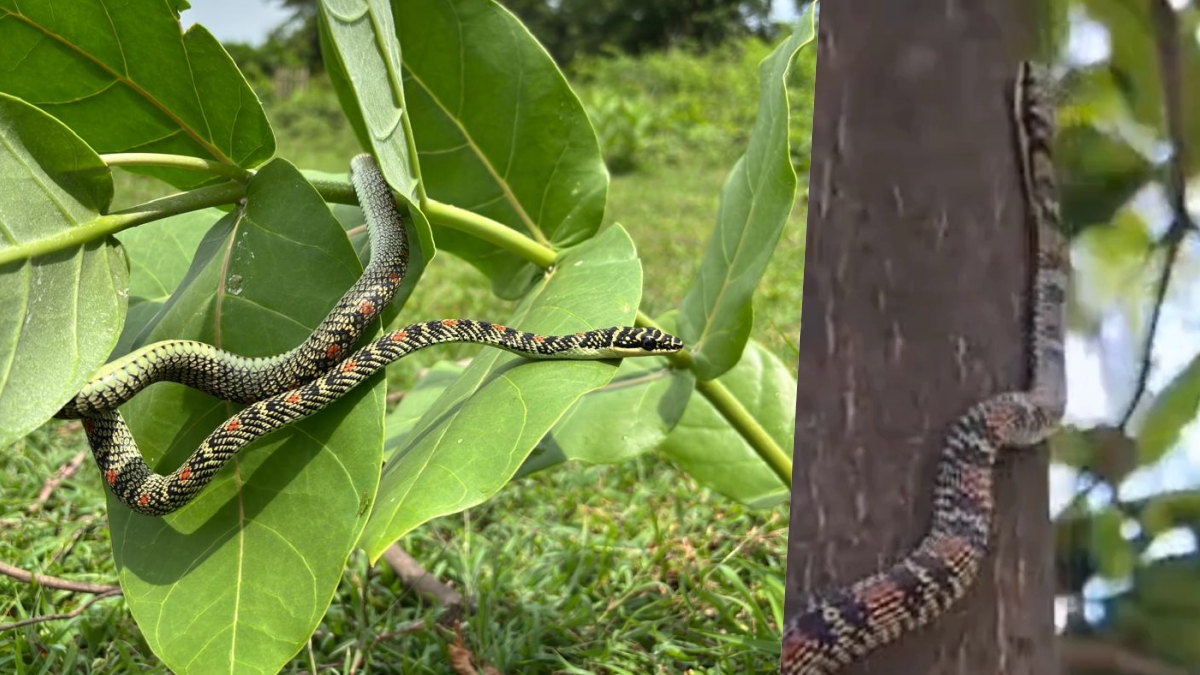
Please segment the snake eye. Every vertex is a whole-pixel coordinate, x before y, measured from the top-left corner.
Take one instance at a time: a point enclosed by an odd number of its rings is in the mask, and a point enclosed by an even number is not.
[[[650,351],[654,351],[658,345],[651,335],[644,335],[641,340],[641,346],[643,350]]]

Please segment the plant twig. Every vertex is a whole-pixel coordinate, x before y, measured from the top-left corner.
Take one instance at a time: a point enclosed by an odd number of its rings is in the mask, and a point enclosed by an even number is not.
[[[1165,0],[1157,0],[1151,3],[1151,13],[1154,24],[1163,95],[1166,125],[1173,151],[1167,165],[1165,185],[1173,216],[1169,229],[1164,238],[1166,250],[1161,274],[1157,284],[1152,312],[1146,335],[1136,387],[1119,426],[1123,428],[1128,424],[1145,392],[1152,359],[1152,352],[1162,307],[1182,241],[1186,235],[1198,229],[1187,208],[1187,177],[1189,151],[1181,97],[1180,52],[1178,42],[1178,26],[1175,12]]]
[[[118,587],[113,590],[99,593],[91,598],[75,609],[70,612],[33,617],[7,624],[0,624],[0,632],[11,630],[34,624],[52,621],[71,619],[77,617],[98,601],[108,598],[120,596],[121,592]]]
[[[34,583],[49,588],[74,592],[102,594],[121,591],[119,586],[107,584],[96,584],[84,582],[77,582],[50,576],[32,573],[0,561],[0,574],[16,579],[24,583]]]
[[[423,597],[434,600],[445,607],[448,611],[464,607],[464,597],[448,585],[440,582],[422,567],[420,563],[398,545],[394,544],[383,553],[383,558],[395,572],[404,584]]]
[[[46,479],[34,503],[27,508],[30,513],[36,513],[49,498],[53,492],[64,480],[73,476],[86,459],[87,451],[81,450],[65,464],[59,467],[53,475]]]
[[[97,217],[90,221],[68,228],[48,237],[0,249],[0,266],[16,262],[20,262],[59,251],[80,246],[138,225],[179,214],[234,202],[244,196],[244,187],[241,183],[230,181],[160,198],[120,211]]]

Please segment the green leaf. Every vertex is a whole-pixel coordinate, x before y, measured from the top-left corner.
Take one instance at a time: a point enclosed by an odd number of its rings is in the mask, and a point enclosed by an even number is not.
[[[799,20],[793,34],[761,62],[759,109],[746,153],[738,160],[722,187],[717,223],[697,275],[682,304],[680,316],[680,335],[694,358],[694,374],[703,381],[715,378],[735,366],[749,338],[752,322],[751,298],[779,239],[795,200],[797,180],[790,158],[788,138],[788,102],[786,84],[787,73],[798,50],[813,40],[816,19],[812,5]]]
[[[582,106],[551,58],[514,16],[492,0],[393,0],[397,32],[404,49],[404,83],[425,189],[429,196],[508,225],[546,246],[569,247],[589,239],[598,231],[603,217],[608,179],[595,135]],[[492,279],[498,293],[509,299],[521,295],[535,273],[524,260],[475,237],[444,229],[438,231],[438,244],[471,263]]]
[[[1163,85],[1156,24],[1151,3],[1120,0],[1086,0],[1082,4],[1088,16],[1104,25],[1110,36],[1111,55],[1108,64],[1135,120],[1156,131],[1159,139],[1168,139],[1162,95]],[[1176,11],[1178,35],[1174,37],[1176,63],[1181,102],[1180,119],[1186,146],[1195,147],[1200,141],[1200,89],[1192,84],[1200,80],[1200,45],[1195,38],[1198,20],[1195,13]],[[1196,170],[1196,157],[1184,157],[1190,164],[1183,167],[1185,175],[1192,175]]]
[[[25,261],[0,265],[0,317],[4,317],[0,334],[0,447],[7,447],[51,417],[103,363],[117,340],[126,311],[127,265],[114,240],[105,238]],[[110,204],[113,192],[111,173],[90,148],[69,129],[42,111],[18,99],[0,93],[0,253],[65,234],[97,218]]]
[[[404,88],[400,78],[401,51],[395,32],[391,10],[384,0],[322,0],[320,18],[324,59],[329,66],[331,79],[343,109],[364,146],[373,153],[383,174],[416,216],[414,231],[425,261],[432,260],[436,250],[429,224],[417,206],[420,201],[419,173],[412,155],[412,148],[404,118],[406,107]]]
[[[113,354],[119,356],[127,353],[143,339],[142,333],[150,326],[185,276],[208,227],[225,215],[219,209],[205,209],[163,219],[121,232],[114,236],[121,244],[130,260],[129,309],[122,333]]]
[[[402,121],[405,108],[404,89],[400,80],[401,64],[400,44],[396,40],[391,11],[385,0],[322,0],[320,4],[322,22],[334,51],[325,58],[333,62],[345,80],[338,79],[339,94],[344,92],[352,95],[354,114],[351,119],[364,125],[369,148],[373,149],[381,167],[393,186],[411,200],[417,197],[417,179],[411,169],[412,163]],[[346,91],[343,85],[348,82],[352,90]]]
[[[1144,156],[1113,135],[1099,131],[1095,127],[1080,127],[1063,129],[1056,142],[1056,157],[1060,173],[1065,177],[1060,188],[1062,207],[1070,222],[1079,224],[1081,228],[1091,224],[1108,222],[1154,175],[1155,168]]]
[[[661,359],[638,358],[624,360],[610,383],[580,399],[540,443],[519,475],[524,475],[565,460],[580,460],[596,464],[622,462],[659,447],[681,417],[694,389],[694,378],[689,371],[672,369]]]
[[[156,519],[135,514],[110,496],[108,509],[115,560],[128,605],[153,651],[176,673],[275,673],[303,646],[325,613],[351,551],[368,519],[360,504],[374,500],[382,457],[383,378],[380,374],[319,413],[270,435],[244,449],[192,503],[172,515]],[[341,226],[331,215],[317,193],[290,164],[278,159],[263,167],[249,183],[245,210],[223,217],[201,241],[194,263],[146,339],[187,338],[209,342],[236,353],[254,356],[282,353],[305,339],[363,270]],[[177,468],[203,438],[236,411],[233,406],[177,384],[155,384],[124,407],[125,415],[147,461],[160,472]]]
[[[0,63],[9,64],[0,71],[0,90],[28,100],[66,124],[100,153],[153,152],[196,156],[249,169],[273,156],[275,140],[259,101],[230,57],[212,35],[198,24],[182,34],[177,13],[161,0],[129,0],[119,3],[85,0],[65,3],[42,0],[0,0]],[[144,167],[136,170],[162,179],[179,188],[189,188],[214,179],[195,172]]]
[[[1153,404],[1140,425],[1137,437],[1139,452],[1138,462],[1143,465],[1154,463],[1176,444],[1184,427],[1195,420],[1200,406],[1200,355],[1196,355],[1189,363],[1156,397]]]
[[[1073,280],[1069,310],[1076,325],[1098,327],[1100,320],[1115,307],[1120,309],[1135,330],[1139,330],[1150,314],[1145,300],[1148,289],[1154,288],[1161,271],[1162,249],[1155,249],[1151,228],[1133,208],[1123,208],[1104,226],[1088,228],[1072,239]]]
[[[667,438],[660,451],[683,471],[701,483],[728,497],[756,508],[767,508],[785,500],[789,494],[788,489],[746,441],[716,410],[703,396],[692,396],[682,418]],[[795,372],[759,343],[750,340],[738,364],[718,379],[761,425],[790,458],[794,442],[796,391],[797,384]]]
[[[428,373],[407,392],[398,406],[388,414],[385,421],[386,433],[384,448],[385,459],[390,459],[397,449],[405,446],[410,440],[408,436],[428,409],[434,405],[445,390],[452,385],[465,370],[465,366],[452,362],[440,361],[431,367]]]
[[[1131,543],[1125,537],[1122,532],[1124,516],[1119,510],[1110,508],[1094,515],[1091,525],[1091,548],[1097,563],[1097,572],[1103,577],[1110,580],[1120,580],[1126,578],[1133,570],[1136,560],[1135,552]]]
[[[493,348],[483,348],[457,380],[427,409],[385,466],[376,507],[360,544],[375,561],[388,546],[425,521],[482,503],[505,486],[537,443],[579,397],[608,383],[617,371],[614,363],[599,361],[533,361]],[[641,269],[632,242],[623,228],[614,225],[590,241],[565,253],[558,267],[529,292],[504,325],[544,334],[565,334],[627,323],[635,316],[641,293]]]

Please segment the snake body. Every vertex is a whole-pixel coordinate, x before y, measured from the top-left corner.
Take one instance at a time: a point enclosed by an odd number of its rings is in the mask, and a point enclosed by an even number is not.
[[[811,594],[800,612],[785,622],[780,667],[783,675],[829,675],[860,659],[873,650],[934,619],[963,595],[974,579],[987,550],[993,510],[993,465],[1000,448],[1036,445],[1054,433],[1066,404],[1063,346],[1064,310],[1069,262],[1065,238],[1060,232],[1057,193],[1051,150],[1055,129],[1054,108],[1045,91],[1046,75],[1039,65],[1023,63],[1014,82],[1013,111],[1028,215],[1036,229],[1037,249],[1033,295],[1032,356],[1033,376],[1030,390],[1000,394],[973,406],[950,428],[936,473],[932,525],[918,546],[893,567],[844,587]]]
[[[347,355],[365,327],[392,298],[405,273],[408,253],[407,240],[390,188],[369,156],[361,155],[352,161],[352,177],[370,229],[372,256],[369,268],[304,344],[284,355],[250,360],[198,342],[172,341],[153,344],[105,367],[57,416],[80,418],[95,459],[109,491],[132,510],[147,515],[167,515],[191,502],[231,458],[252,441],[323,409],[393,361],[427,346],[456,342],[488,345],[536,359],[606,359],[669,354],[682,350],[682,341],[655,328],[613,327],[559,336],[543,336],[484,321],[452,319],[416,323],[388,334]],[[166,476],[148,467],[117,407],[151,383],[173,380],[213,395],[248,405],[213,431],[179,467]]]
[[[199,341],[171,340],[151,344],[105,365],[55,416],[59,418],[78,418],[115,409],[155,382],[170,381],[184,384],[216,397],[245,404],[310,381],[342,359],[359,338],[367,325],[389,304],[406,272],[408,248],[402,220],[388,186],[371,155],[361,154],[351,161],[351,179],[367,221],[372,258],[361,276],[303,343],[283,355],[253,358],[236,355]]]

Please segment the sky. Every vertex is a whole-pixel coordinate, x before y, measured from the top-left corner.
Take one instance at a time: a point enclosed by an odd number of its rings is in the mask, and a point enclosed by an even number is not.
[[[257,45],[264,41],[268,32],[288,18],[290,12],[282,8],[279,3],[266,0],[191,0],[192,7],[181,14],[181,20],[185,29],[196,22],[206,27],[218,40],[230,42],[246,42]]]
[[[268,32],[288,18],[291,13],[281,7],[279,2],[269,0],[191,0],[192,7],[180,14],[184,29],[197,22],[206,27],[218,40],[228,42],[244,42],[256,45],[264,41]],[[789,21],[796,17],[794,2],[790,0],[775,0],[773,14],[778,20]]]

